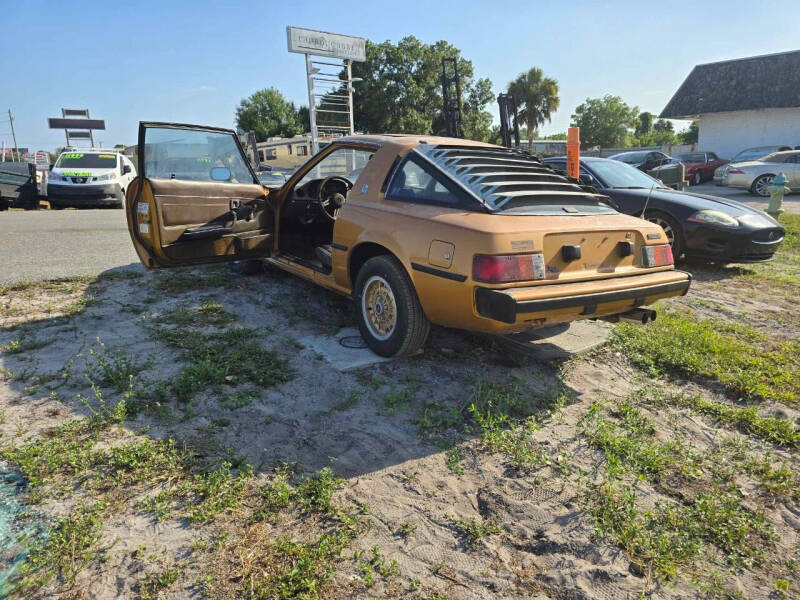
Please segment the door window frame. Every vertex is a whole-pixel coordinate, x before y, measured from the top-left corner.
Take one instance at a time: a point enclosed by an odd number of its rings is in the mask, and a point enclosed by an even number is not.
[[[171,129],[189,131],[197,131],[230,135],[234,140],[236,146],[252,178],[252,184],[257,185],[261,185],[258,179],[251,163],[247,156],[235,131],[224,128],[186,124],[174,123],[152,122],[140,122],[139,125],[137,149],[138,157],[138,168],[137,175],[143,180],[147,178],[147,174],[145,168],[145,138],[147,129]],[[205,182],[208,183],[225,183],[223,182]],[[142,186],[138,186],[141,192]]]

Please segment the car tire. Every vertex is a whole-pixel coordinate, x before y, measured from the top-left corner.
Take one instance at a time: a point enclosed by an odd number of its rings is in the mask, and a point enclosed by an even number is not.
[[[761,197],[769,197],[769,193],[768,188],[775,176],[772,174],[764,174],[755,179],[750,188],[751,193],[755,194]]]
[[[0,197],[0,211],[4,211],[8,210],[9,206],[9,202],[1,196]]]
[[[413,355],[425,345],[430,329],[430,323],[423,311],[412,282],[402,264],[391,255],[379,255],[368,260],[359,270],[356,282],[356,310],[359,329],[368,347],[377,354],[384,357],[397,357]]]
[[[647,221],[654,223],[662,227],[666,234],[672,248],[674,260],[678,261],[682,254],[685,248],[683,228],[679,224],[673,217],[665,213],[657,211],[649,211],[645,217]]]
[[[230,271],[236,274],[247,276],[259,274],[263,271],[263,261],[258,259],[248,259],[246,260],[227,262]]]
[[[702,175],[700,171],[698,171],[700,170],[696,171],[693,177],[693,184],[696,185],[700,185],[702,182]]]

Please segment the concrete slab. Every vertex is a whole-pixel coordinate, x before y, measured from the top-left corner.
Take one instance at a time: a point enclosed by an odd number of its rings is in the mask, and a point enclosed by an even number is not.
[[[566,324],[562,324],[544,328],[529,330],[521,333],[498,336],[498,341],[512,350],[522,352],[536,360],[543,362],[565,359],[585,353],[600,346],[610,338],[612,326],[608,322],[600,321],[581,320]]]
[[[349,327],[340,330],[335,335],[319,335],[303,337],[299,340],[304,346],[311,349],[319,354],[338,371],[343,372],[362,368],[391,360],[377,355],[367,348],[357,328]]]

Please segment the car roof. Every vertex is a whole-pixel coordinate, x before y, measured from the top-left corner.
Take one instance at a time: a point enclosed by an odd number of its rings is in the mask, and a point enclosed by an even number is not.
[[[791,150],[787,151],[783,151],[770,153],[770,154],[766,156],[774,157],[778,157],[782,158],[796,155],[800,154],[800,150]]]
[[[469,146],[500,148],[502,147],[482,142],[458,138],[454,138],[430,135],[396,134],[368,134],[363,135],[356,135],[337,138],[331,141],[332,144],[340,143],[357,142],[374,144],[395,149],[397,151],[415,147],[421,144]]]
[[[608,157],[609,158],[613,159],[615,157],[632,155],[637,154],[646,154],[650,152],[654,152],[657,150],[638,150],[634,151],[628,151],[620,153],[617,153]]]

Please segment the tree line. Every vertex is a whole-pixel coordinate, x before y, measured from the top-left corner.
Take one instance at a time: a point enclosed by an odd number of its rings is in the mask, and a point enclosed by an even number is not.
[[[472,62],[462,56],[459,49],[444,40],[429,45],[410,35],[397,42],[366,43],[366,62],[352,64],[353,76],[362,80],[354,83],[354,124],[357,131],[368,133],[411,133],[425,135],[444,135],[445,129],[441,81],[442,58],[456,57],[461,83],[462,121],[465,138],[496,143],[500,141],[500,127],[492,124],[492,115],[486,108],[495,101],[492,82],[487,78],[476,78]],[[671,122],[655,119],[653,115],[628,105],[616,96],[607,95],[602,98],[589,98],[576,108],[571,118],[572,124],[581,127],[582,147],[671,144],[696,142],[696,125],[687,132],[676,133]],[[273,87],[257,91],[241,101],[236,111],[236,125],[242,131],[254,131],[258,141],[265,141],[270,137],[289,137],[309,131],[310,125],[308,106],[295,106]],[[506,91],[516,96],[521,134],[530,141],[536,139],[539,128],[559,109],[559,86],[555,79],[546,76],[540,68],[532,67],[506,85]],[[566,132],[546,137],[550,139],[566,139]]]

